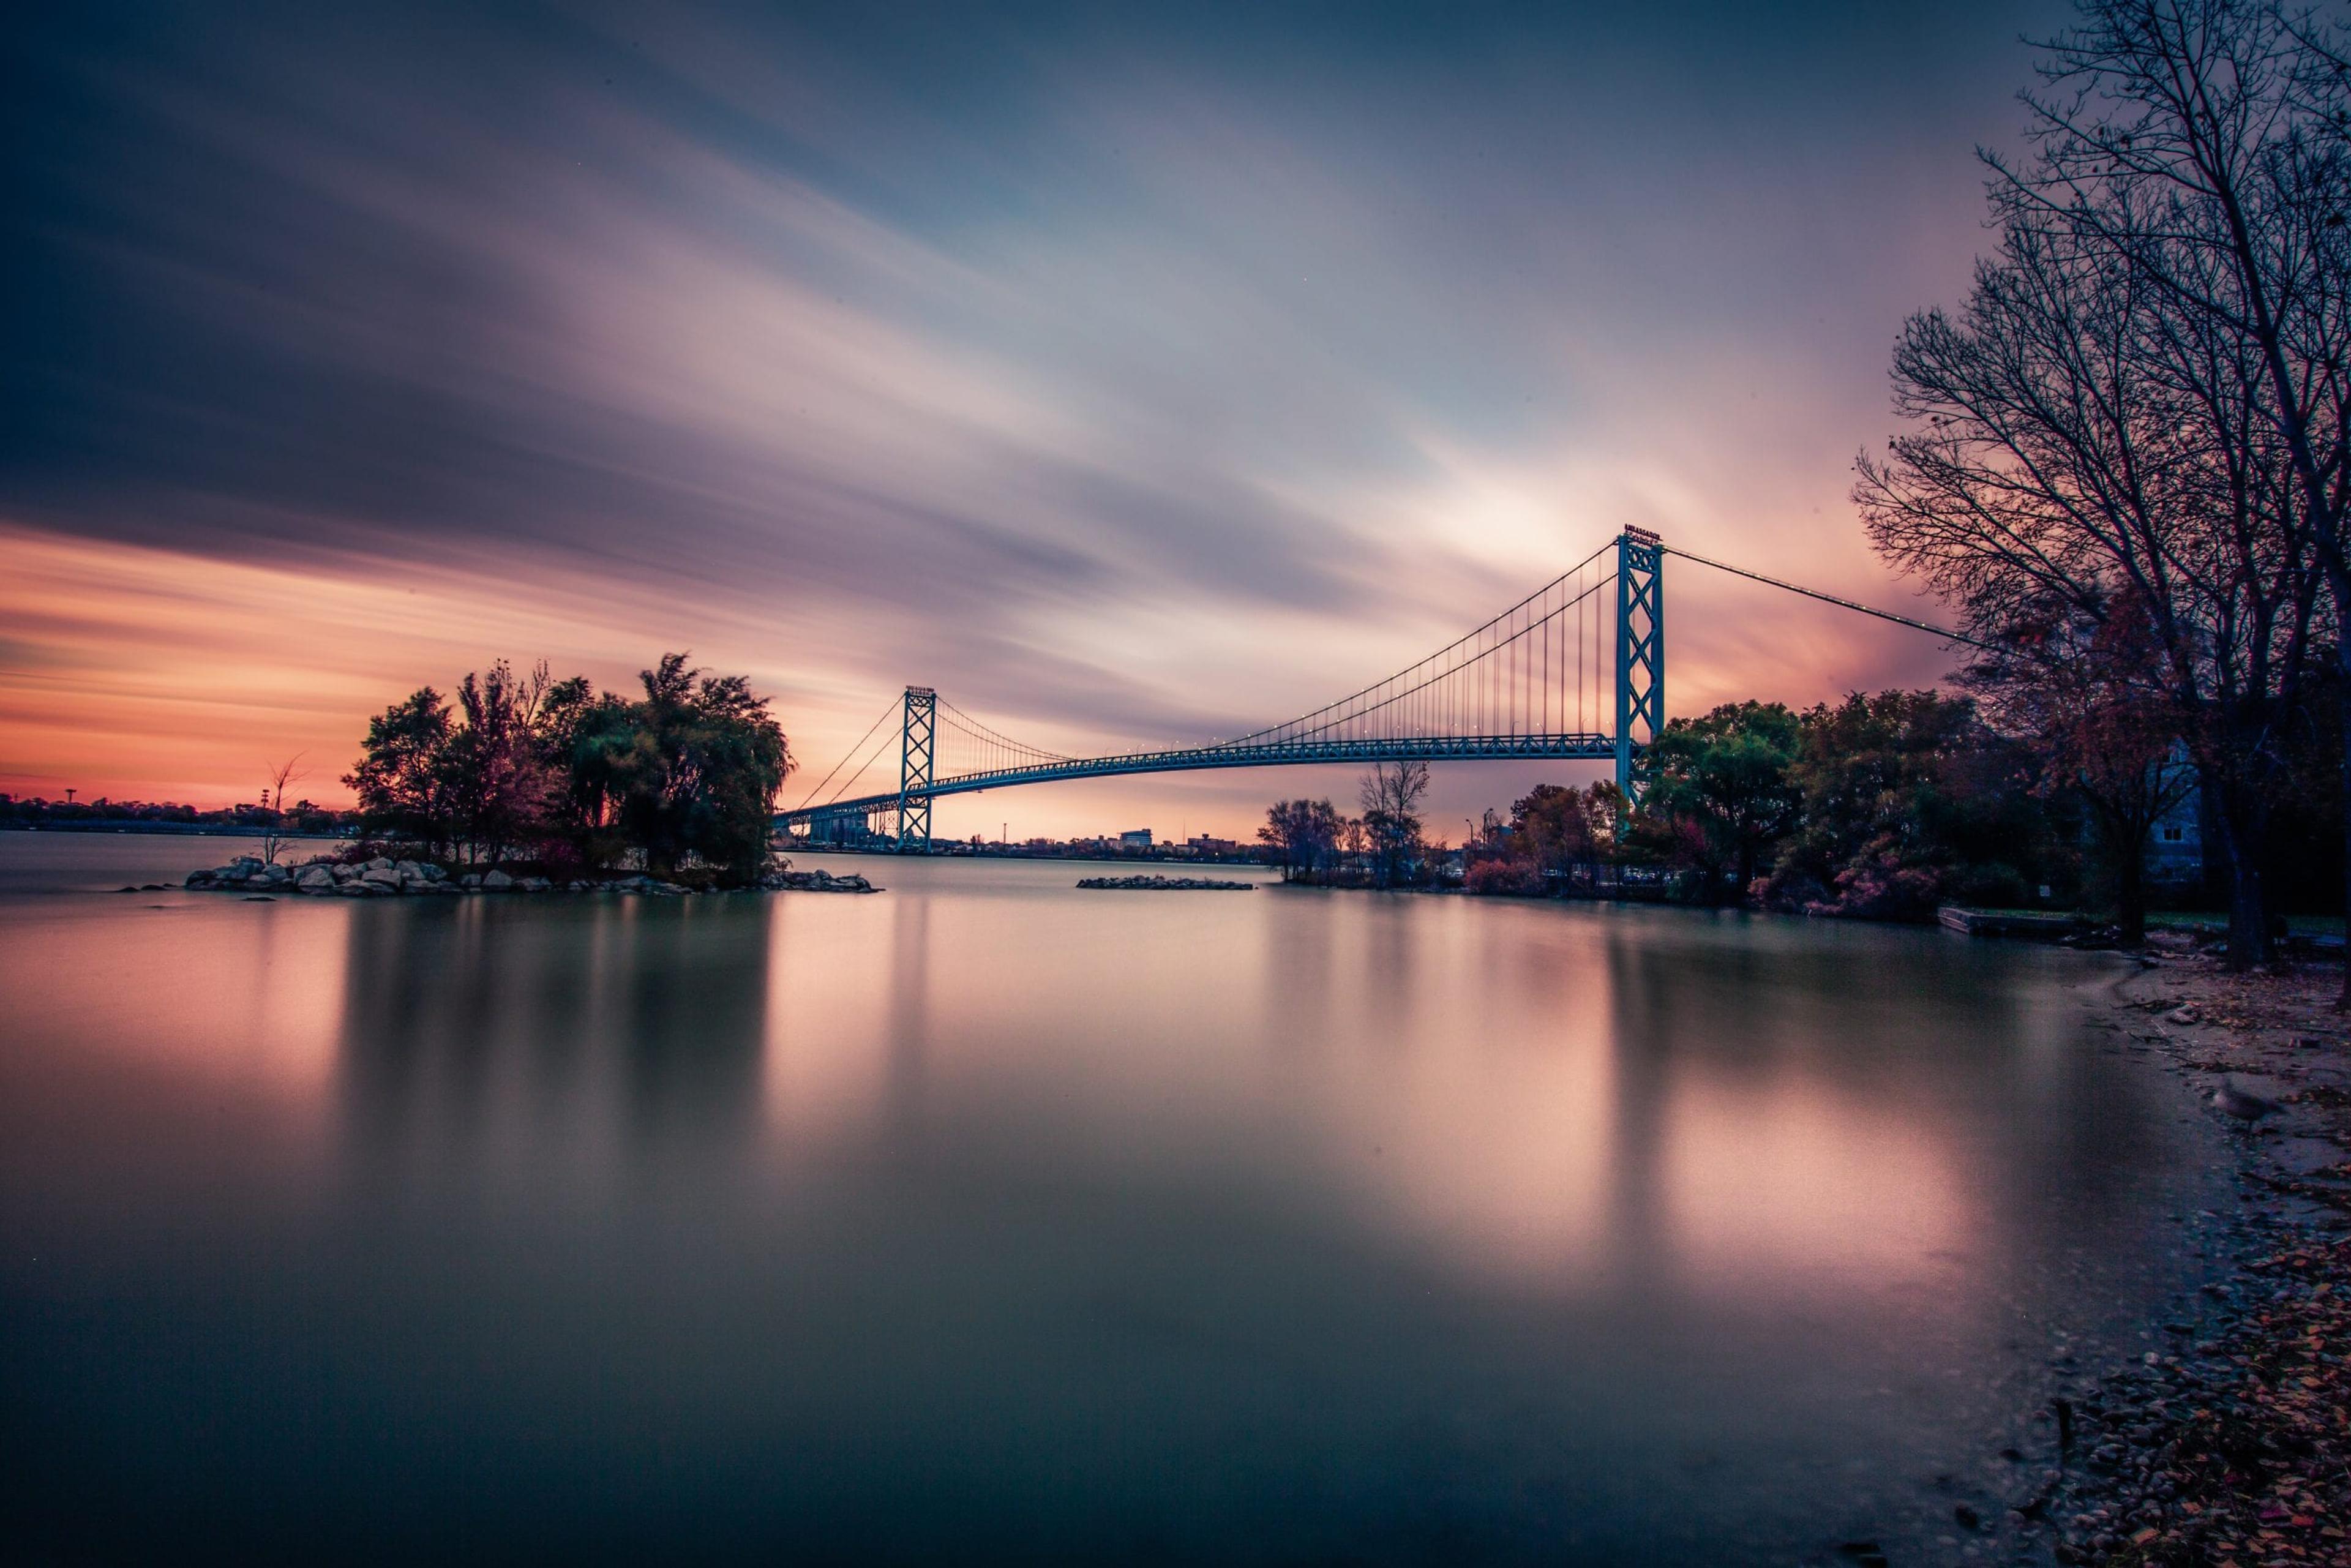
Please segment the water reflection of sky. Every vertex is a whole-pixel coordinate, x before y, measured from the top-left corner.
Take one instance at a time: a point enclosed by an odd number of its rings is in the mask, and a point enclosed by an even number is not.
[[[1641,1540],[1790,1542],[1824,1518],[1874,1529],[1928,1474],[1967,1474],[2035,1367],[2021,1336],[2153,1288],[2186,1186],[2161,1172],[2189,1133],[2169,1090],[2082,1042],[2066,986],[2095,962],[1866,927],[1280,890],[1191,897],[1071,894],[1066,865],[883,865],[883,897],[256,904],[182,894],[0,903],[5,1022],[5,1240],[37,1239],[65,1276],[7,1264],[8,1317],[57,1373],[26,1384],[47,1419],[118,1450],[117,1470],[246,1499],[298,1479],[323,1519],[456,1482],[482,1453],[523,1455],[520,1492],[428,1507],[408,1544],[433,1545],[432,1518],[528,1533],[651,1441],[665,1458],[599,1507],[632,1529],[695,1508],[699,1542],[890,1543],[919,1556],[960,1530],[987,1547],[1227,1557],[1241,1541],[1384,1556],[1415,1510],[1472,1531],[1505,1561],[1579,1542],[1601,1561]],[[98,1348],[166,1369],[116,1405],[68,1375]],[[237,1443],[189,1442],[227,1412],[249,1421]],[[955,1507],[903,1507],[909,1475]]]

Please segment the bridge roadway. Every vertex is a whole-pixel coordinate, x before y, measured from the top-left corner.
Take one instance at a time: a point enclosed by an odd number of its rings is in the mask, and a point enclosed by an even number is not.
[[[1529,758],[1613,760],[1617,755],[1614,737],[1598,732],[1472,737],[1431,737],[1347,741],[1283,741],[1252,745],[1216,746],[1039,763],[937,779],[904,792],[909,800],[1020,785],[1098,777],[1214,768],[1419,760],[1525,759]],[[778,813],[774,821],[778,831],[824,819],[853,817],[899,809],[903,795],[894,790]]]

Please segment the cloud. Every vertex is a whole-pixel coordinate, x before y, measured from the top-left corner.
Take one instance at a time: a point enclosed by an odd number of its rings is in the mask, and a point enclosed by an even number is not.
[[[17,591],[5,625],[8,690],[167,702],[169,655],[147,637],[92,663],[88,627],[157,623],[173,572],[200,601],[163,618],[225,677],[309,695],[248,706],[241,724],[336,704],[346,734],[400,691],[495,653],[562,656],[624,675],[661,647],[689,646],[762,676],[824,765],[907,680],[1062,749],[1199,740],[1308,709],[1446,643],[1629,523],[1863,598],[1894,598],[1842,501],[1850,453],[1882,427],[1884,349],[1902,311],[1948,294],[1964,276],[1980,204],[1969,148],[2004,131],[2014,26],[1676,12],[1655,27],[1376,20],[1337,36],[1267,17],[1212,29],[1162,16],[1109,28],[1081,11],[780,20],[764,11],[593,9],[560,19],[430,7],[362,16],[44,17],[26,43],[16,112],[40,135],[11,138],[0,276],[0,561],[24,581],[76,578],[70,614]],[[1743,635],[1708,615],[1683,644],[1692,695],[1766,680],[1799,699],[1917,665],[1876,629]],[[368,681],[287,685],[232,605],[256,572],[305,605],[287,657]],[[413,589],[475,619],[413,637],[350,616]],[[195,716],[149,765],[157,788],[224,776]],[[47,762],[20,733],[11,768],[54,773],[90,752],[46,708]]]

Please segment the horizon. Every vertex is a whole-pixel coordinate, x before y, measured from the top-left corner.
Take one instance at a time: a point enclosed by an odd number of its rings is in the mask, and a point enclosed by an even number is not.
[[[2055,11],[1775,14],[1691,5],[1643,22],[1546,15],[1437,26],[1402,11],[1323,26],[1305,18],[1095,20],[1050,6],[973,18],[587,13],[527,21],[432,8],[399,19],[42,16],[15,45],[10,227],[8,414],[0,441],[0,791],[228,804],[252,796],[266,762],[308,754],[312,800],[335,805],[371,715],[502,656],[622,689],[667,648],[753,680],[793,740],[792,804],[907,683],[928,684],[1009,734],[1079,755],[1204,740],[1301,713],[1450,641],[1624,527],[1894,610],[1936,612],[1872,557],[1846,497],[1853,455],[1890,430],[1886,356],[1905,315],[1960,298],[1986,235],[1976,146],[2013,139],[2025,48]],[[1684,571],[1669,581],[1670,713],[1938,684],[1950,661],[1934,639]],[[1246,841],[1277,797],[1353,798],[1353,770],[1330,767],[1064,783],[938,803],[938,835],[1071,838],[1145,826]],[[1428,815],[1438,831],[1589,765],[1440,764]]]

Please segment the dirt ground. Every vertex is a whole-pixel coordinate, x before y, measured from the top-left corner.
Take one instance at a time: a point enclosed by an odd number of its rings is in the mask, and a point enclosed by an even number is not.
[[[2188,936],[2158,936],[2146,968],[2114,986],[2101,1023],[2166,1056],[2229,1133],[2250,1198],[2239,1221],[2231,1276],[2204,1288],[2215,1306],[2200,1339],[2116,1370],[2050,1414],[2068,1442],[2059,1480],[2011,1511],[2014,1521],[2043,1538],[2058,1563],[2132,1565],[2351,1564],[2351,1061],[2345,1015],[2333,1010],[2344,973],[2335,963],[2232,977]]]

